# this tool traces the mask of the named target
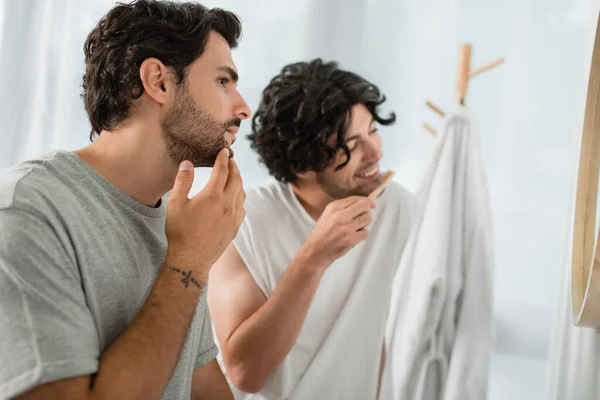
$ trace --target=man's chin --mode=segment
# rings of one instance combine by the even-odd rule
[[[230,147],[224,146],[214,152],[214,154],[210,157],[206,154],[198,155],[190,160],[193,164],[195,168],[210,168],[214,167],[218,153],[225,147],[229,149],[229,158],[233,158],[234,152]]]
[[[378,179],[368,183],[358,186],[353,189],[347,189],[344,191],[338,191],[334,197],[339,198],[339,199],[354,196],[359,196],[366,197],[372,193],[384,180]]]
[[[373,192],[376,189],[383,183],[383,179],[380,177],[378,178],[373,180],[360,186],[357,190],[360,194],[357,195],[363,196],[367,196]]]
[[[361,186],[352,191],[349,191],[345,197],[355,196],[359,196],[366,197],[374,190],[378,187],[376,186],[375,185],[372,189],[371,186]]]

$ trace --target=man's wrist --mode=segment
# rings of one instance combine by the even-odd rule
[[[323,273],[329,266],[332,262],[329,261],[323,257],[318,255],[313,246],[309,243],[305,243],[302,247],[298,253],[296,257],[296,262],[302,265],[306,268],[318,273]]]
[[[206,285],[208,278],[207,273],[204,273],[204,271],[208,272],[209,269],[202,265],[197,265],[201,262],[182,256],[182,254],[175,251],[168,250],[163,266],[168,272],[176,274],[181,278],[181,282],[185,288],[192,287],[202,290]]]
[[[165,268],[176,274],[181,275],[181,279],[180,281],[184,287],[184,288],[193,287],[197,288],[198,290],[202,290],[206,283],[198,281],[194,275],[192,274],[192,270],[187,270],[172,266],[168,264],[165,264]]]

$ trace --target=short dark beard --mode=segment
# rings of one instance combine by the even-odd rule
[[[195,167],[212,167],[220,150],[228,145],[225,138],[225,132],[228,127],[240,125],[241,120],[236,118],[224,123],[217,120],[206,111],[198,108],[185,83],[180,86],[175,103],[169,111],[162,122],[163,135],[169,157],[177,164],[185,160],[191,161]]]
[[[368,196],[372,190],[373,190],[382,182],[374,181],[373,185],[355,187],[351,189],[345,188],[339,185],[334,177],[330,177],[331,173],[329,172],[320,172],[316,174],[316,181],[323,191],[331,197],[335,199],[340,199],[352,196]]]

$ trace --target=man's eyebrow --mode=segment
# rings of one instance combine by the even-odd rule
[[[219,71],[221,71],[229,74],[232,81],[237,82],[238,80],[238,73],[232,68],[228,66],[221,66],[216,69]]]

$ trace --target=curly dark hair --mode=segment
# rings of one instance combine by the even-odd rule
[[[104,16],[89,34],[84,44],[85,62],[85,73],[83,77],[83,91],[82,96],[91,125],[90,141],[103,130],[110,130],[129,116],[133,100],[138,99],[144,91],[139,72],[140,66],[145,59],[155,57],[175,71],[178,85],[182,83],[186,77],[187,69],[204,51],[211,30],[216,31],[224,37],[232,49],[236,47],[241,35],[241,22],[235,14],[218,8],[209,9],[198,3],[177,3],[168,1],[138,0],[128,4],[119,3]]]
[[[259,154],[261,162],[265,164],[272,176],[283,182],[294,182],[297,178],[297,174],[308,171],[321,172],[328,166],[340,148],[345,152],[346,160],[337,169],[345,167],[350,159],[350,152],[344,141],[344,134],[351,118],[351,110],[354,105],[364,104],[379,124],[386,125],[394,123],[396,118],[392,112],[387,119],[378,114],[378,107],[386,100],[377,87],[357,74],[339,69],[336,62],[323,62],[320,58],[309,62],[300,62],[286,65],[264,90],[261,102],[252,120],[252,131],[247,137],[251,142],[251,147]],[[328,143],[333,134],[337,134],[337,143],[334,148]]]

